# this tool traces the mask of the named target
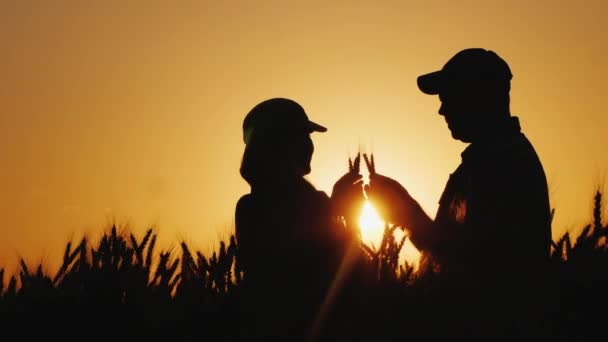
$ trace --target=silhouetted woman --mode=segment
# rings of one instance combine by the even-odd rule
[[[363,199],[360,174],[348,173],[335,184],[331,199],[323,192],[318,190],[303,177],[311,172],[310,164],[314,149],[310,134],[314,132],[325,132],[326,128],[311,121],[302,107],[292,99],[274,98],[259,103],[246,116],[243,122],[245,149],[240,170],[241,176],[251,185],[251,192],[240,198],[236,207],[236,235],[239,246],[239,258],[245,269],[244,288],[250,300],[251,326],[264,337],[293,340],[306,334],[333,279],[348,247],[355,237],[353,231],[345,228],[340,222],[355,220]]]

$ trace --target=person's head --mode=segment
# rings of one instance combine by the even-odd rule
[[[314,148],[310,135],[313,132],[326,132],[326,128],[309,120],[305,110],[295,101],[284,98],[272,98],[259,103],[248,112],[243,122],[243,139],[246,145],[240,168],[241,175],[250,185],[270,182],[275,179],[281,179],[287,177],[302,177],[311,171],[310,164]]]
[[[438,112],[445,118],[453,138],[467,142],[471,142],[490,133],[489,131],[510,116],[509,95],[512,73],[507,63],[493,51],[479,48],[471,48],[460,51],[456,54],[445,64],[441,70],[419,76],[417,80],[418,86],[421,91],[430,95],[439,95],[441,106]]]

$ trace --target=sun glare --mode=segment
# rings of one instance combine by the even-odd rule
[[[381,219],[376,210],[371,204],[370,202],[366,200],[360,218],[359,222],[361,229],[361,237],[363,241],[367,244],[373,244],[376,248],[380,244],[384,230],[385,222]]]
[[[366,200],[359,221],[361,232],[361,237],[364,243],[377,248],[381,242],[384,230],[385,223],[370,202]],[[408,238],[404,244],[400,254],[400,263],[405,261],[417,267],[421,254],[411,242]],[[403,230],[398,229],[394,232],[396,240],[400,241],[404,234]]]

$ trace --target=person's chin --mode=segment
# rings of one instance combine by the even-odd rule
[[[459,140],[460,135],[458,131],[453,129],[452,127],[448,125],[448,127],[450,131],[451,135],[453,139]]]
[[[311,167],[310,166],[306,166],[308,167],[304,167],[301,171],[303,177],[304,176],[310,174],[311,170]]]
[[[458,140],[459,140],[466,143],[470,143],[471,141],[470,137],[469,137],[461,132],[455,130],[451,130],[451,135],[453,139]]]

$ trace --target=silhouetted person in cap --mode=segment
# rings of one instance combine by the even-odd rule
[[[441,103],[438,113],[444,117],[453,138],[470,144],[462,153],[462,162],[450,176],[439,202],[439,207],[434,219],[428,216],[406,189],[393,179],[377,174],[370,176],[370,183],[366,190],[369,198],[388,220],[405,227],[414,245],[438,266],[446,286],[452,286],[459,305],[470,305],[475,315],[463,317],[461,310],[450,319],[469,326],[483,338],[529,335],[539,332],[527,316],[539,313],[541,302],[536,301],[551,246],[550,208],[546,177],[541,163],[531,143],[521,131],[518,117],[511,115],[509,94],[512,75],[508,64],[493,51],[477,48],[461,50],[447,62],[441,70],[417,77],[418,87],[425,94],[438,95]]]
[[[310,136],[312,132],[326,132],[326,128],[309,120],[303,108],[293,100],[282,98],[272,98],[257,104],[246,116],[243,122],[243,135],[245,147],[240,170],[241,176],[251,185],[251,192],[241,197],[236,206],[236,234],[241,260],[245,270],[244,285],[251,301],[249,307],[252,331],[246,331],[249,337],[294,341],[306,337],[348,248],[356,239],[355,231],[348,229],[344,222],[355,222],[364,201],[360,174],[350,173],[343,176],[334,186],[331,198],[317,189],[304,178],[311,170],[311,163],[314,147]]]

